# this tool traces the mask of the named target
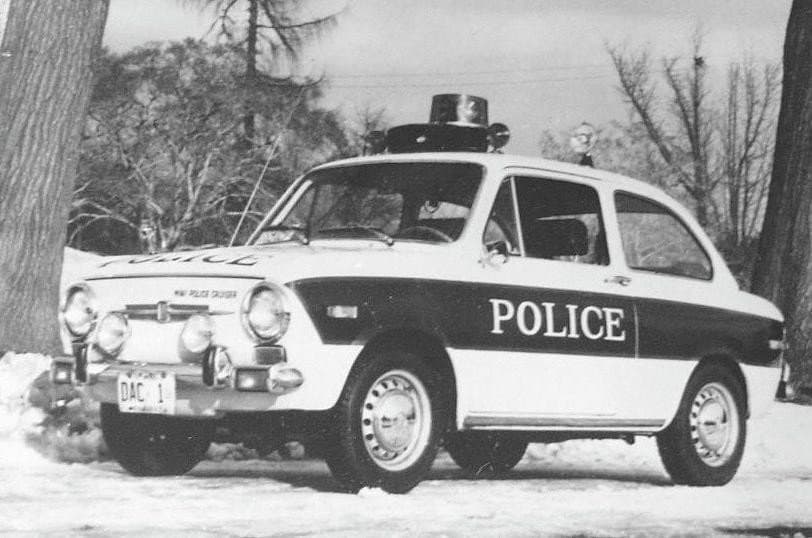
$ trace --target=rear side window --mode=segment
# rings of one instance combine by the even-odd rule
[[[615,193],[616,210],[622,243],[627,265],[633,269],[705,280],[712,279],[712,267],[708,255],[682,221],[669,210],[656,202],[625,193]]]

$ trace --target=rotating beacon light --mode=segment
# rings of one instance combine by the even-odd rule
[[[441,94],[433,96],[430,117],[430,123],[439,124],[447,124],[484,127],[488,127],[488,103],[484,98],[462,94]]]

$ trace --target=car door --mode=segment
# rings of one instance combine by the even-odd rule
[[[465,423],[469,426],[540,428],[596,428],[617,426],[618,388],[628,362],[635,359],[636,334],[634,304],[623,289],[607,281],[618,271],[609,259],[601,200],[594,182],[521,174],[505,178],[497,195],[482,237],[487,259],[481,265],[481,317],[479,350],[469,350],[467,359],[456,365],[461,382],[458,396],[466,413]]]
[[[686,382],[701,356],[701,348],[712,343],[721,318],[719,310],[709,306],[719,301],[719,286],[713,284],[714,274],[711,257],[687,224],[673,211],[658,201],[636,194],[620,190],[613,193],[614,209],[619,238],[617,258],[619,269],[614,277],[622,282],[623,291],[634,299],[638,322],[638,358],[621,383],[621,393],[629,396],[619,403],[619,413],[627,417],[640,416],[670,418],[681,396]]]

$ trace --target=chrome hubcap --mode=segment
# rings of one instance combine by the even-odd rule
[[[406,468],[420,458],[430,436],[431,424],[430,402],[427,391],[422,383],[416,376],[405,370],[392,370],[379,377],[371,386],[365,398],[361,414],[363,439],[366,449],[377,465],[387,470],[394,471]]]
[[[710,466],[717,467],[725,464],[730,460],[736,448],[740,433],[738,411],[732,395],[726,387],[718,383],[709,383],[700,390],[693,401],[690,420],[692,442],[697,453],[704,463]]]

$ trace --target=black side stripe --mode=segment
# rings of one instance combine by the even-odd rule
[[[383,330],[417,331],[435,336],[448,348],[495,351],[516,351],[615,357],[693,360],[715,353],[729,354],[748,364],[766,364],[777,358],[777,352],[769,349],[768,340],[781,336],[782,323],[768,318],[717,308],[643,298],[636,298],[607,294],[483,283],[401,278],[335,277],[295,281],[287,284],[302,300],[324,343],[335,344],[364,343]],[[335,306],[357,307],[355,317],[333,317],[327,313]]]

